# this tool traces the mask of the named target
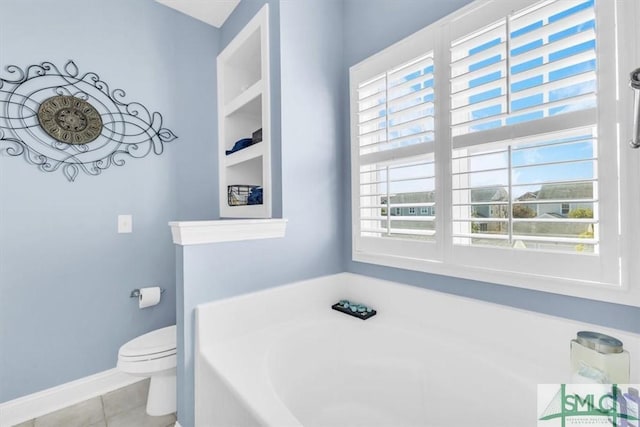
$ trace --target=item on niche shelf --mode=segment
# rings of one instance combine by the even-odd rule
[[[261,128],[252,133],[252,138],[253,144],[257,143],[262,141],[263,137],[262,136],[262,128]]]
[[[256,186],[250,190],[250,192],[248,198],[248,205],[259,205],[263,204],[263,191],[262,187]]]
[[[228,185],[228,202],[229,206],[263,205],[263,190],[261,186],[243,185]]]
[[[227,150],[225,151],[226,155],[229,155],[237,151],[241,150],[250,146],[254,144],[252,138],[244,138],[236,142],[231,150]]]

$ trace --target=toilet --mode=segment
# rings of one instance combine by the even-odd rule
[[[136,376],[151,377],[147,401],[146,411],[148,415],[155,416],[165,415],[176,412],[176,326],[174,325],[149,332],[131,340],[120,347],[118,354],[117,368],[126,373]]]

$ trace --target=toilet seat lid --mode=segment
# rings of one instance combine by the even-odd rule
[[[158,329],[142,335],[129,341],[122,346],[119,351],[119,356],[131,357],[156,354],[170,351],[176,349],[176,325]]]

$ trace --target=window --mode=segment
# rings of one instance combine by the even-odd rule
[[[597,252],[599,247],[598,233],[597,164],[597,139],[594,127],[573,129],[502,143],[454,149],[452,155],[453,169],[454,245],[516,246],[521,249],[583,254]],[[569,218],[569,201],[584,211],[584,215]],[[480,219],[489,226],[486,233],[481,233],[473,227]]]
[[[427,216],[433,216],[434,214],[433,206],[430,206],[426,207],[421,207],[420,210],[420,215]]]
[[[633,31],[631,6],[604,0],[562,0],[493,2],[479,0],[353,67],[350,72],[352,109],[353,256],[355,260],[583,296],[590,295],[612,300],[607,291],[625,288],[620,236],[626,226],[620,193],[628,178],[618,150],[623,122],[616,113],[625,85],[619,69],[633,66],[633,52],[617,55],[618,38]],[[584,289],[595,285],[600,288],[593,292]]]
[[[597,120],[595,112],[597,98],[595,8],[594,0],[576,2],[541,2],[451,42],[451,111],[454,245],[516,246],[520,249],[589,253],[597,252],[599,247],[597,183]],[[504,132],[522,122],[538,121],[536,133],[521,139],[505,138]],[[589,217],[566,219],[568,199],[592,213]],[[487,224],[486,233],[476,228],[477,217]],[[544,120],[562,115],[563,122]]]
[[[402,253],[408,256],[414,252],[425,253],[424,243],[435,241],[435,218],[431,216],[416,216],[416,209],[435,205],[434,136],[434,74],[433,53],[427,50],[418,56],[409,58],[358,83],[354,100],[357,111],[357,123],[355,153],[359,160],[357,166],[359,172],[357,182],[359,230],[361,243],[371,251],[391,254]]]

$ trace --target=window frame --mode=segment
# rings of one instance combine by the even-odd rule
[[[452,238],[452,174],[449,84],[449,42],[517,11],[539,2],[535,0],[513,0],[506,2],[491,0],[476,0],[450,15],[432,24],[350,68],[352,211],[352,257],[354,261],[450,276],[636,306],[640,306],[640,285],[633,286],[632,277],[637,277],[640,269],[633,261],[633,256],[640,248],[633,238],[623,238],[637,232],[631,213],[640,209],[640,202],[631,197],[635,182],[640,182],[638,154],[625,156],[631,134],[633,93],[628,88],[628,73],[640,57],[637,40],[640,33],[633,25],[634,17],[639,17],[640,7],[632,2],[615,2],[610,14],[600,9],[596,14],[597,26],[617,24],[618,32],[598,31],[598,128],[599,136],[618,141],[616,149],[606,151],[599,149],[599,155],[609,156],[606,164],[618,163],[619,174],[598,174],[602,188],[617,188],[616,194],[610,194],[600,201],[602,208],[618,205],[618,221],[610,229],[618,228],[606,236],[609,248],[615,248],[615,255],[602,262],[608,256],[595,258],[602,264],[602,276],[592,281],[590,272],[568,278],[564,273],[576,255],[522,252],[511,249],[455,247]],[[436,241],[421,245],[389,238],[385,249],[363,244],[359,231],[359,176],[359,153],[357,129],[357,84],[379,73],[411,60],[429,50],[434,51],[436,113],[435,128],[436,185],[435,202],[438,212],[436,219]],[[557,258],[556,267],[541,274],[526,269],[527,265],[544,265],[552,257]],[[486,254],[486,259],[500,260],[483,266],[467,262],[477,256],[479,250]],[[625,55],[611,54],[611,46],[619,46],[619,40],[624,40]],[[601,108],[602,93],[610,95],[609,108]],[[415,252],[425,246],[429,248],[427,255]],[[608,53],[607,66],[599,66]],[[500,264],[509,265],[510,269],[500,268]],[[523,129],[536,127],[524,125]]]
[[[407,39],[396,44],[394,51],[384,51],[370,57],[365,68],[355,66],[350,68],[350,101],[352,116],[352,120],[355,125],[351,127],[351,139],[357,141],[358,84],[353,84],[354,80],[360,83],[368,81],[398,68],[402,65],[413,62],[418,56],[424,56],[436,47],[438,39],[436,28],[427,27]],[[428,262],[436,257],[441,248],[440,244],[415,240],[413,241],[388,237],[382,246],[379,238],[359,237],[360,222],[355,220],[353,224],[357,224],[357,232],[354,226],[354,233],[358,233],[358,253],[365,254],[374,254],[374,260],[378,255],[390,259],[410,259],[419,256],[422,261]],[[360,153],[358,143],[351,145],[352,173],[352,194],[357,196],[352,197],[352,212],[360,212],[360,183],[359,179],[360,169]],[[418,161],[424,161],[434,153],[425,150],[423,145],[407,147],[410,154],[406,157]],[[411,43],[419,43],[422,48],[420,54],[416,55],[415,46]],[[393,161],[383,161],[380,165],[393,165]],[[439,203],[437,193],[435,203]],[[436,234],[440,231],[436,225]]]

